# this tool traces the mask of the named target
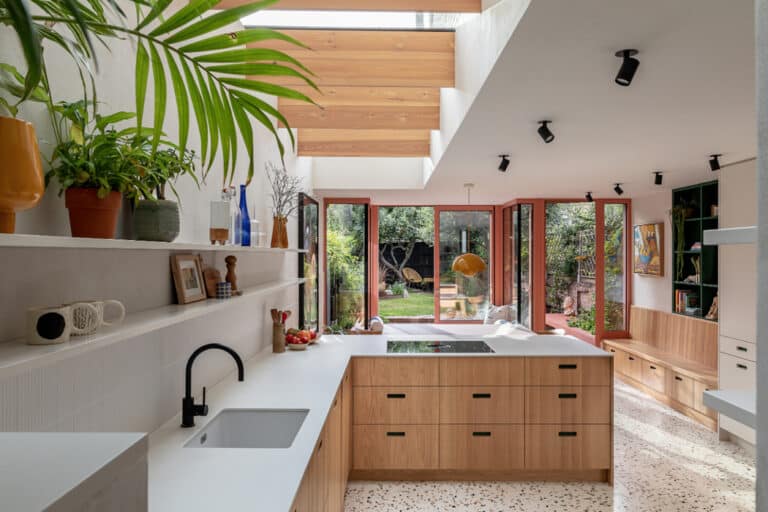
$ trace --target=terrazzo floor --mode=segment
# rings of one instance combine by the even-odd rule
[[[583,483],[579,484],[484,482],[350,482],[347,490],[345,512],[480,512],[537,511],[560,512],[566,511],[593,512],[623,511],[630,512],[735,512],[754,511],[755,466],[753,457],[735,444],[719,442],[716,435],[644,394],[616,380],[615,389],[615,485]]]

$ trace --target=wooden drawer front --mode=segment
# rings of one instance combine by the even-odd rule
[[[694,380],[687,376],[672,372],[671,385],[671,391],[670,396],[675,400],[689,407],[694,407]]]
[[[519,357],[514,358],[498,357],[468,357],[454,358],[440,358],[440,386],[515,386],[524,384],[524,372],[525,368],[524,359]]]
[[[526,407],[526,424],[609,424],[611,419],[611,388],[607,386],[593,387],[532,387],[526,388],[525,394]]]
[[[720,357],[720,365],[719,370],[720,384],[723,389],[756,389],[756,364],[750,361],[732,356],[721,352]]]
[[[720,351],[742,359],[745,359],[754,362],[756,361],[756,345],[752,343],[722,336],[720,336]]]
[[[494,423],[522,424],[524,420],[524,387],[442,387],[440,391],[440,424]]]
[[[353,412],[354,424],[377,424],[381,425],[394,424],[437,424],[439,417],[438,411],[439,397],[438,387],[355,387],[353,393],[354,399]]]
[[[694,408],[699,412],[713,418],[717,418],[717,412],[705,406],[703,402],[703,395],[704,391],[708,391],[714,388],[700,381],[694,381]]]
[[[611,425],[531,425],[526,427],[525,434],[525,469],[608,469],[611,465]]]
[[[419,357],[370,357],[353,359],[353,386],[391,386],[395,384],[399,386],[438,386],[439,361],[433,358]]]
[[[641,365],[641,378],[643,384],[660,393],[666,393],[666,369],[658,364],[642,360]]]
[[[581,358],[565,357],[542,357],[538,358],[526,358],[526,385],[535,386],[609,386],[612,378],[609,357],[585,357]]]
[[[378,426],[369,425],[362,426],[358,425],[353,428],[353,468],[362,470],[375,469],[409,469],[413,470],[438,468],[439,430],[438,425],[428,426],[398,425]]]
[[[617,373],[640,382],[642,378],[642,374],[641,359],[629,353],[617,349],[614,362]]]
[[[524,465],[524,427],[520,425],[440,425],[440,468],[450,470],[495,470],[522,469]]]

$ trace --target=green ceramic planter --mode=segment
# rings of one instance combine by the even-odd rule
[[[173,201],[165,200],[149,201],[151,200],[141,200],[136,207],[134,214],[134,232],[137,240],[171,242],[176,239],[180,231],[180,216],[178,203]]]

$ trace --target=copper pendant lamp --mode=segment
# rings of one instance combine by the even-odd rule
[[[487,266],[484,260],[476,254],[469,252],[465,252],[455,258],[452,264],[452,270],[465,276],[466,277],[472,277],[486,270]],[[467,183],[463,185],[467,191],[467,201],[468,205],[471,204],[471,198],[470,194],[471,190],[475,185],[471,183]],[[467,251],[466,243],[462,239],[463,251]]]

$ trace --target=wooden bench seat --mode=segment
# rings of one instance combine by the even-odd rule
[[[637,356],[642,359],[667,367],[676,372],[707,383],[712,386],[716,386],[718,381],[718,375],[716,370],[682,358],[673,354],[658,349],[642,341],[631,339],[619,339],[613,340],[607,339],[602,342],[607,347],[613,347],[618,348],[626,352]]]

